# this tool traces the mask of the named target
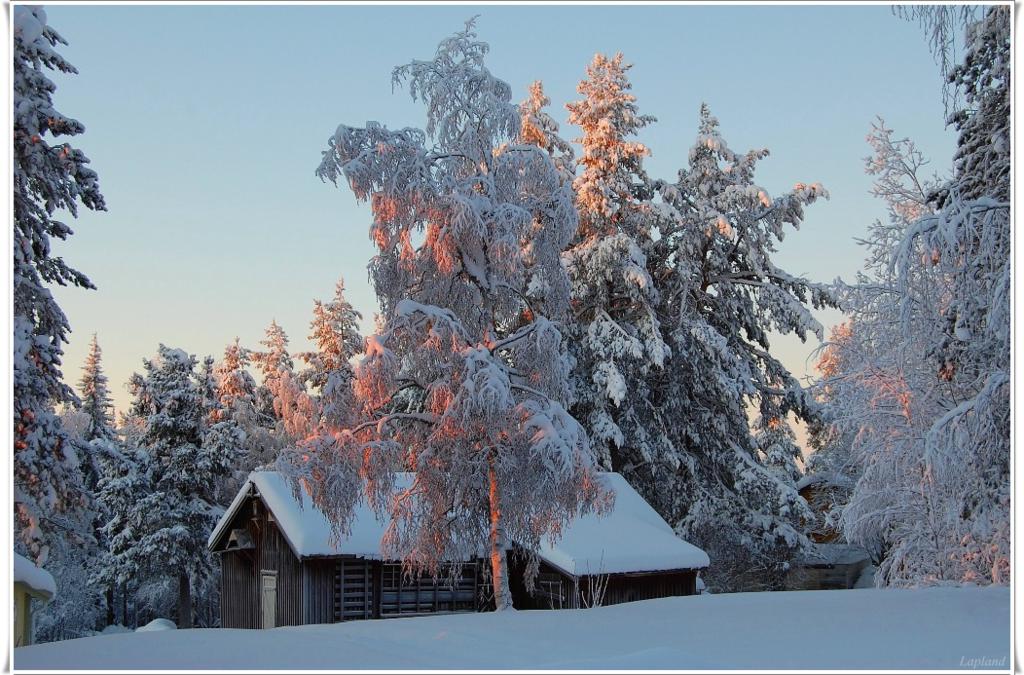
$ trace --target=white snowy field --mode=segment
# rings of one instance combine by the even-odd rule
[[[499,614],[466,614],[260,630],[200,629],[106,635],[21,648],[14,651],[14,669],[298,669],[656,669],[898,669],[1009,668],[1010,630],[1010,593],[1007,587],[754,593],[670,598],[578,611],[524,611]]]

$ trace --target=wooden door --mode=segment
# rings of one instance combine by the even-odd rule
[[[262,617],[262,628],[274,628],[276,624],[276,602],[277,580],[276,572],[263,572],[261,575],[261,595]]]

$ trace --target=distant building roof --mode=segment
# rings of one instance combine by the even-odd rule
[[[56,594],[56,582],[50,573],[40,567],[36,566],[32,561],[16,553],[14,553],[14,582],[23,584],[37,597],[43,600],[48,600]]]
[[[817,543],[795,562],[799,565],[806,567],[818,567],[840,565],[849,565],[868,560],[870,557],[867,551],[855,545],[832,542],[826,543]]]
[[[820,472],[804,475],[796,482],[796,489],[799,491],[811,485],[820,484],[826,484],[841,487],[852,487],[852,480],[845,475],[831,472]]]
[[[617,496],[612,511],[602,516],[591,514],[576,518],[564,529],[560,540],[553,544],[543,541],[539,553],[541,558],[571,575],[580,576],[592,574],[707,568],[709,560],[705,552],[676,536],[672,529],[642,497],[618,473],[602,473],[606,485]],[[211,549],[225,532],[236,513],[254,488],[266,504],[293,551],[299,558],[346,555],[375,559],[381,558],[380,543],[387,526],[364,500],[357,504],[351,523],[350,534],[335,545],[331,543],[331,527],[323,513],[313,506],[308,496],[303,491],[298,501],[285,478],[276,472],[252,472],[207,540]],[[411,484],[412,474],[398,474],[397,487]]]

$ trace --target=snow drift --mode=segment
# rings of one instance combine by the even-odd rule
[[[1007,587],[752,593],[675,597],[586,610],[536,611],[452,615],[259,630],[199,629],[97,636],[14,649],[14,666],[18,669],[92,669],[96,670],[185,669],[512,669],[842,669],[954,669],[984,663],[986,667],[1009,667],[1010,627],[1010,593]]]

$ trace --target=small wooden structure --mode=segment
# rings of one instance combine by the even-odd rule
[[[854,588],[863,573],[870,565],[869,554],[860,547],[838,542],[815,543],[807,554],[794,561],[786,580],[786,590],[837,590]]]
[[[32,599],[46,603],[56,594],[56,586],[53,577],[47,572],[23,556],[14,553],[13,599],[15,647],[27,646],[33,644],[34,621]]]
[[[841,502],[852,488],[851,480],[839,474],[822,473],[804,475],[797,484],[798,493],[806,500],[814,516],[814,522],[807,523],[812,546],[806,554],[794,561],[786,580],[786,590],[819,590],[852,589],[856,585],[862,574],[870,565],[870,556],[864,549],[847,543],[838,528],[825,517],[832,503]]]
[[[357,505],[348,537],[333,544],[329,524],[303,493],[298,501],[283,477],[274,472],[252,472],[209,538],[209,547],[221,560],[221,627],[256,628],[485,610],[492,606],[481,559],[457,561],[448,577],[435,580],[426,575],[412,580],[402,573],[400,562],[382,560],[378,550],[386,526],[364,502]],[[616,495],[615,509],[605,517],[590,515],[575,519],[555,545],[544,545],[540,552],[541,574],[532,594],[523,581],[523,564],[512,556],[510,585],[517,608],[569,608],[695,593],[698,570],[708,565],[707,554],[679,538],[646,502],[617,474],[603,474]],[[412,481],[410,474],[399,476],[399,483]]]
[[[842,534],[834,524],[829,522],[825,515],[833,503],[845,503],[853,487],[849,478],[840,474],[826,473],[805,474],[796,484],[799,495],[806,501],[814,515],[814,520],[807,524],[810,540],[819,543],[842,542]]]

